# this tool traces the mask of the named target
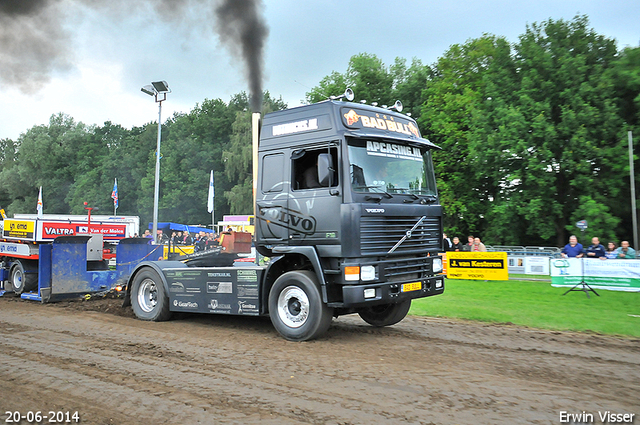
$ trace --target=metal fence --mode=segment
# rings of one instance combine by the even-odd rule
[[[561,253],[561,249],[556,247],[528,246],[492,246],[486,245],[487,251],[494,252],[506,252],[510,256],[536,256],[559,257]]]

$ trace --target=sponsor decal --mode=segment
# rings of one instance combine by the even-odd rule
[[[244,310],[251,311],[256,311],[258,307],[254,304],[249,303],[245,301],[238,301],[239,308],[238,309],[238,314],[242,314]]]
[[[170,292],[175,293],[180,293],[185,292],[185,288],[183,284],[180,282],[176,282],[172,283],[170,288]]]
[[[272,131],[273,136],[278,136],[308,131],[317,130],[318,128],[318,118],[312,118],[314,119],[304,120],[282,124],[273,126]]]
[[[390,157],[413,159],[422,161],[422,154],[419,148],[391,143],[367,141],[367,153],[371,155]]]
[[[231,294],[232,292],[232,282],[207,282],[207,293],[227,293]]]
[[[126,237],[126,225],[116,225],[92,224],[89,226],[85,224],[81,225],[71,223],[51,222],[44,222],[42,226],[42,239],[53,239],[59,236],[71,236],[79,234],[102,234],[104,239],[107,240],[121,239]]]
[[[196,302],[186,301],[182,301],[174,300],[173,305],[175,306],[173,307],[186,308],[192,308],[196,309],[198,308],[198,304]]]
[[[226,310],[230,311],[231,307],[231,304],[218,303],[220,302],[216,299],[212,299],[207,307],[212,310]]]
[[[208,277],[231,277],[231,273],[229,272],[209,272],[208,275]]]
[[[417,126],[412,122],[408,120],[405,122],[396,121],[396,117],[389,115],[377,113],[367,113],[363,110],[358,113],[353,108],[343,115],[346,126],[354,126],[358,124],[365,128],[369,128],[381,130],[385,130],[400,133],[406,135],[412,135],[419,138],[420,136]]]
[[[3,232],[3,236],[9,238],[15,238],[28,239],[33,240],[35,235],[35,221],[29,221],[9,219],[5,219],[4,222]]]

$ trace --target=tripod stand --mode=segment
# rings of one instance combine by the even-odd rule
[[[581,281],[573,287],[566,291],[563,296],[570,292],[575,291],[582,291],[586,293],[587,298],[590,298],[589,291],[593,292],[597,297],[599,294],[585,282],[585,270],[584,263],[585,257],[580,258],[581,262]]]

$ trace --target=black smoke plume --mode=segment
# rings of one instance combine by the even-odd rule
[[[69,36],[63,29],[59,19],[58,0],[0,0],[0,79],[8,84],[19,87],[24,93],[33,93],[49,80],[52,72],[59,70],[63,71],[71,67],[70,59],[71,53],[69,49]]]
[[[0,82],[19,87],[24,93],[34,93],[49,81],[54,72],[63,72],[73,67],[73,52],[70,34],[63,26],[65,15],[72,6],[81,6],[113,13],[128,11],[145,4],[151,5],[162,21],[182,21],[186,15],[185,11],[190,8],[214,8],[217,21],[213,28],[221,40],[230,50],[233,56],[243,61],[248,82],[252,109],[260,111],[262,99],[263,48],[269,31],[261,14],[263,5],[261,0],[147,0],[143,2],[122,0],[0,0]]]
[[[235,57],[242,59],[245,63],[250,95],[251,105],[254,112],[261,111],[262,97],[263,50],[268,33],[268,29],[261,15],[262,2],[258,0],[224,0],[216,9],[217,23],[216,30],[222,42],[228,46]]]

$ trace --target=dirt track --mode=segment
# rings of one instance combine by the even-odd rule
[[[380,329],[371,328],[355,316],[336,318],[324,339],[303,343],[290,343],[277,336],[268,319],[219,316],[181,315],[169,322],[153,323],[135,320],[128,309],[123,311],[118,300],[100,300],[46,305],[0,296],[0,415],[8,410],[24,413],[31,411],[78,411],[83,424],[299,424],[558,424],[560,411],[592,413],[599,424],[598,412],[635,413],[635,423],[640,423],[640,341],[583,334],[539,331],[512,326],[487,325],[458,321],[410,317],[395,327]]]

